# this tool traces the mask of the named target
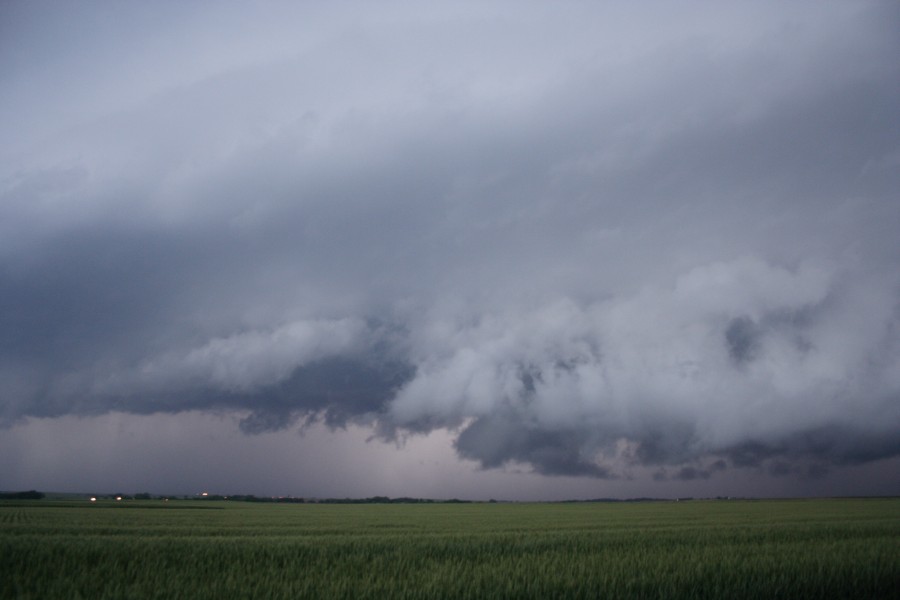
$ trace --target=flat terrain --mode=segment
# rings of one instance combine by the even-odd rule
[[[900,598],[900,499],[542,504],[283,505],[202,501],[0,502],[0,598],[427,598]]]

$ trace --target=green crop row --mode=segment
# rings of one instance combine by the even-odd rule
[[[0,598],[384,598],[900,598],[900,499],[848,500],[610,504],[573,504],[267,505],[236,503],[209,503],[210,510],[195,510],[190,503],[171,502],[162,511],[152,502],[114,505],[36,502],[31,506],[0,504]]]

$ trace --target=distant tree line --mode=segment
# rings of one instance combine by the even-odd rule
[[[200,500],[237,501],[267,503],[308,503],[331,504],[400,504],[423,503],[465,503],[470,501],[456,499],[444,500],[427,499],[406,497],[392,498],[384,496],[376,496],[365,498],[334,498],[312,499],[296,497],[261,497],[253,495],[232,495],[228,496],[218,495],[207,495],[194,498]]]
[[[39,500],[45,497],[44,493],[33,490],[28,491],[14,492],[4,492],[0,493],[0,500]]]
[[[358,499],[337,499],[333,498],[310,500],[308,502],[343,504],[401,504],[424,503],[467,503],[471,501],[457,499],[441,500],[428,499],[405,497],[392,498],[381,496],[373,496],[373,497]]]
[[[258,496],[250,494],[226,495],[215,494],[197,495],[154,495],[146,492],[131,494],[122,493],[104,494],[93,494],[89,495],[92,499],[115,500],[123,501],[130,500],[184,500],[207,501],[227,501],[261,503],[283,503],[298,504],[305,503],[328,504],[391,504],[450,503],[471,503],[471,500],[454,499],[430,499],[424,498],[375,496],[364,498],[308,498],[288,496],[277,497],[263,496]],[[40,500],[46,497],[45,493],[34,490],[27,491],[0,492],[0,500]],[[491,499],[492,504],[498,501]]]

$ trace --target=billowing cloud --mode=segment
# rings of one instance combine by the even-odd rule
[[[387,440],[437,430],[454,432],[456,453],[487,468],[523,464],[542,474],[624,478],[632,467],[651,467],[659,480],[704,480],[729,467],[765,467],[775,476],[900,456],[900,222],[898,13],[891,3],[659,5],[651,16],[622,4],[518,5],[355,6],[352,11],[274,5],[269,13],[228,5],[211,17],[200,3],[168,8],[149,19],[147,8],[88,4],[75,15],[10,2],[1,8],[0,125],[7,132],[0,165],[0,420],[123,412],[242,411],[241,430],[253,434],[321,420],[333,427],[364,426]]]
[[[458,447],[465,456],[481,458],[488,467],[509,460],[528,462],[542,470],[593,469],[612,457],[649,464],[676,464],[727,455],[735,465],[755,464],[775,456],[844,462],[870,460],[896,454],[897,407],[896,373],[898,368],[896,283],[849,281],[849,275],[827,268],[802,265],[790,270],[750,258],[691,269],[667,287],[652,288],[582,306],[570,302],[499,316],[485,315],[475,324],[447,323],[422,340],[417,375],[399,391],[390,408],[393,421],[412,427],[454,426],[475,418],[460,435]]]

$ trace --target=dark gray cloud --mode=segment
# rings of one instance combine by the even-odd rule
[[[660,479],[687,481],[714,477],[727,466],[787,474],[897,457],[900,426],[900,201],[900,70],[897,8],[890,3],[818,3],[813,6],[698,4],[638,13],[624,4],[569,5],[566,12],[531,5],[354,6],[352,11],[281,5],[257,13],[235,4],[213,12],[201,3],[154,10],[133,4],[87,4],[75,14],[14,2],[2,7],[0,127],[9,132],[0,156],[0,420],[123,412],[242,411],[241,430],[256,434],[320,421],[332,427],[363,424],[388,440],[442,428],[455,432],[458,456],[491,468],[523,464],[541,474],[617,478],[642,465],[654,468]]]
[[[553,475],[569,475],[605,478],[613,476],[609,469],[596,462],[592,454],[584,455],[582,449],[589,433],[583,430],[555,431],[537,424],[530,424],[521,420],[521,415],[514,412],[509,415],[494,414],[476,419],[461,432],[456,441],[456,449],[462,457],[478,461],[485,468],[499,467],[512,460],[531,465],[539,473]]]

